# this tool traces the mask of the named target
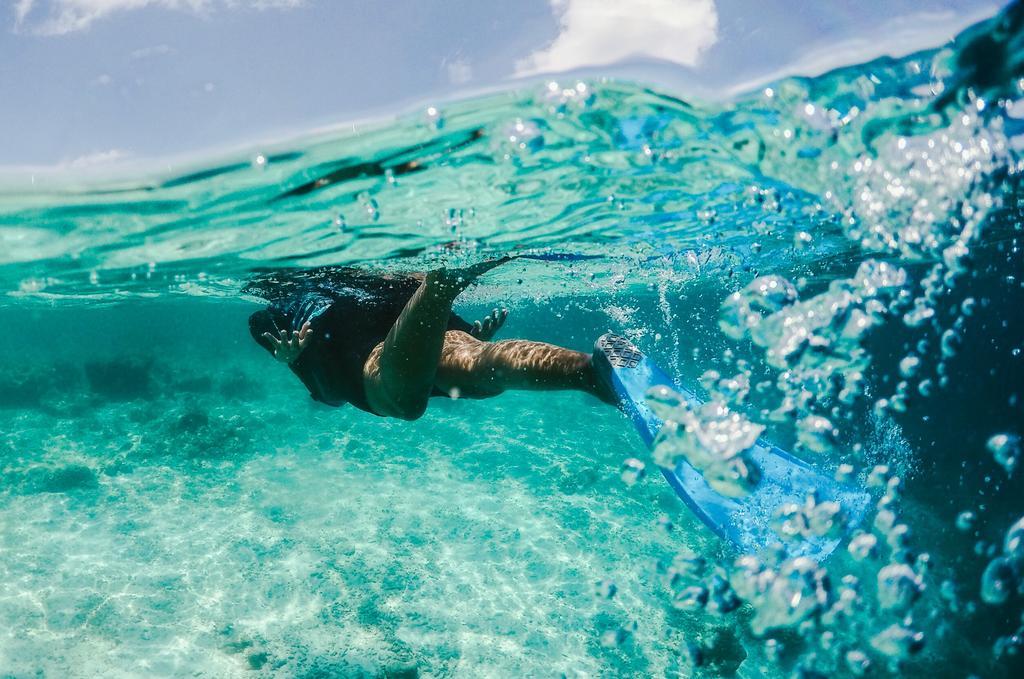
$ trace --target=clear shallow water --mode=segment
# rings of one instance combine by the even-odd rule
[[[0,375],[0,617],[0,671],[15,676],[245,676],[518,676],[885,674],[1012,676],[1018,671],[1023,555],[1011,527],[1024,513],[1014,437],[1021,435],[1020,77],[1020,10],[1012,7],[1003,18],[968,31],[947,49],[842,69],[815,79],[784,81],[725,105],[701,105],[628,83],[572,82],[511,92],[178,171],[101,183],[41,178],[37,190],[7,189],[0,196],[0,315],[9,337]],[[822,567],[766,556],[739,562],[675,498],[624,418],[579,394],[510,394],[485,402],[436,402],[420,422],[391,424],[349,409],[321,409],[249,339],[244,318],[260,301],[241,293],[249,278],[287,268],[342,264],[413,271],[520,249],[594,255],[578,262],[516,262],[489,275],[457,308],[470,318],[501,302],[513,311],[503,337],[530,337],[583,349],[608,328],[626,333],[663,364],[816,465],[871,486],[877,505],[850,544]],[[644,461],[647,475],[631,486],[619,474],[625,458]]]

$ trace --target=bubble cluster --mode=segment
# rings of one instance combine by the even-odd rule
[[[833,501],[819,502],[812,494],[803,504],[787,503],[782,505],[776,510],[773,522],[773,527],[778,535],[786,539],[817,537],[823,536],[838,537],[843,527],[841,505]]]
[[[754,634],[762,635],[769,631],[796,627],[822,614],[830,605],[834,598],[827,571],[811,559],[800,557],[783,562],[778,568],[771,568],[755,557],[745,556],[738,560],[730,581],[735,592],[754,609],[754,617],[750,623]]]
[[[780,416],[804,412],[799,424],[800,443],[808,450],[821,453],[831,449],[839,433],[826,417],[809,411],[818,405],[838,401],[849,404],[856,400],[864,388],[864,371],[871,362],[862,344],[869,330],[881,324],[888,314],[888,303],[907,283],[907,273],[902,268],[874,259],[860,263],[854,277],[833,281],[826,291],[800,301],[795,286],[777,276],[761,277],[725,300],[721,307],[719,326],[732,339],[749,339],[762,350],[769,365],[780,370],[776,384],[785,397],[776,413]]]
[[[564,86],[555,81],[549,81],[545,86],[540,98],[547,106],[549,112],[562,116],[568,114],[574,110],[586,108],[592,105],[595,100],[595,93],[592,87],[583,81],[577,81],[569,85]]]
[[[836,441],[839,432],[827,418],[817,415],[808,415],[797,422],[798,442],[802,449],[808,450],[817,453],[825,453],[831,450]]]
[[[986,208],[991,206],[993,198],[979,188],[984,177],[1005,163],[1007,147],[1000,120],[987,120],[976,107],[967,107],[948,128],[936,134],[898,138],[882,146],[876,158],[866,154],[852,161],[850,175],[853,179],[848,203],[842,207],[847,213],[848,235],[866,249],[898,254],[910,261],[938,255],[949,270],[956,270],[965,255]]]
[[[981,599],[991,605],[1004,604],[1013,593],[1024,594],[1024,518],[1021,518],[1008,529],[1002,544],[1002,553],[989,562],[982,576],[981,585]]]
[[[767,316],[777,312],[797,301],[798,295],[796,288],[786,279],[776,275],[757,277],[741,290],[730,295],[722,305],[719,326],[726,335],[737,340],[747,337],[761,322]]]
[[[500,138],[509,153],[514,154],[537,151],[544,147],[544,139],[542,131],[542,121],[518,118],[504,127],[501,133]]]
[[[666,387],[656,387],[649,392],[648,401],[664,423],[653,450],[654,459],[661,466],[674,469],[683,459],[701,473],[711,488],[728,497],[743,497],[756,485],[760,478],[760,471],[748,453],[764,429],[719,401],[712,401],[694,406],[677,393]]]

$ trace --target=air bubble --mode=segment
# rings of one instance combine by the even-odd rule
[[[909,566],[902,564],[894,564],[882,568],[877,574],[878,598],[880,607],[884,610],[895,610],[899,612],[905,612],[919,597],[923,588],[923,584],[919,577]]]
[[[988,564],[982,576],[981,595],[982,600],[991,605],[998,605],[1004,603],[1015,588],[1017,574],[1012,561],[1003,555],[994,559]]]
[[[872,488],[884,486],[888,481],[891,471],[888,465],[876,465],[869,473],[867,480],[867,485]]]
[[[445,121],[441,112],[436,106],[428,106],[424,112],[424,117],[427,124],[432,130],[438,130],[444,127]]]
[[[847,548],[852,557],[857,561],[861,561],[874,556],[877,548],[877,537],[870,533],[861,533],[853,538],[850,542]]]
[[[894,623],[872,638],[870,643],[874,649],[885,656],[895,660],[901,660],[906,659],[919,652],[924,646],[924,634]]]
[[[620,476],[625,484],[630,487],[643,480],[646,474],[645,463],[638,459],[634,458],[629,458],[624,461],[620,472]]]
[[[358,196],[358,200],[369,221],[374,222],[378,221],[380,217],[380,212],[378,203],[368,192],[361,192]]]
[[[973,511],[965,510],[958,514],[955,524],[958,529],[965,532],[973,529],[977,521],[977,516]]]
[[[986,446],[996,462],[1006,471],[1007,475],[1012,476],[1020,461],[1021,447],[1020,437],[1014,434],[1006,433],[1001,433],[991,436],[988,440]]]
[[[854,676],[863,676],[867,674],[871,667],[871,660],[863,651],[857,650],[851,650],[846,653],[845,657],[846,665]]]
[[[797,425],[798,429],[798,443],[804,448],[813,452],[821,454],[829,452],[836,442],[838,432],[827,418],[819,416],[811,415],[800,420]]]
[[[754,279],[746,287],[730,296],[722,305],[719,326],[725,334],[734,339],[742,339],[750,330],[758,325],[765,315],[774,313],[795,302],[798,296],[796,289],[789,281],[779,276],[770,275]]]
[[[752,422],[719,401],[711,401],[692,408],[680,395],[665,387],[655,387],[647,393],[649,406],[666,422],[653,452],[655,461],[662,467],[674,468],[684,459],[698,471],[715,491],[730,497],[743,497],[760,481],[760,471],[749,455],[749,451],[765,427]]]
[[[905,378],[910,378],[914,376],[919,368],[921,362],[919,358],[913,355],[909,355],[902,359],[899,365],[900,374]]]
[[[617,592],[617,588],[614,582],[610,580],[601,580],[596,583],[595,588],[595,595],[600,598],[607,599],[613,599]]]
[[[615,648],[620,646],[630,639],[630,632],[622,627],[614,630],[609,630],[603,633],[600,638],[601,645],[607,648]]]

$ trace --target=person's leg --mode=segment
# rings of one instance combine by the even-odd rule
[[[461,270],[439,270],[427,274],[382,343],[376,346],[364,365],[363,378],[368,403],[377,414],[405,419],[415,419],[423,414],[434,384],[446,331],[454,300],[476,277],[508,260],[508,257],[481,263]]]
[[[464,332],[448,331],[446,335],[436,376],[436,386],[443,391],[464,397],[479,398],[497,395],[509,389],[546,390],[579,390],[588,392],[609,403],[616,404],[616,399],[596,377],[590,355],[541,342],[522,340],[505,340],[491,343],[481,341]]]

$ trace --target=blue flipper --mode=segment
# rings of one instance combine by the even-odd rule
[[[827,558],[840,542],[840,537],[811,535],[783,539],[771,525],[778,509],[789,502],[803,505],[809,495],[814,494],[818,501],[837,501],[842,508],[848,531],[862,519],[870,499],[866,492],[845,486],[826,476],[779,448],[759,439],[747,453],[762,473],[760,479],[747,495],[737,498],[724,496],[712,489],[698,471],[684,460],[674,469],[660,468],[679,496],[716,534],[730,542],[744,553],[756,553],[773,544],[783,544],[789,556],[808,556],[820,562]],[[624,408],[631,416],[638,431],[648,446],[652,445],[664,422],[647,405],[646,394],[652,387],[667,386],[682,396],[693,406],[702,403],[688,390],[682,388],[625,338],[607,333],[595,343],[594,363],[598,373],[620,398]]]

